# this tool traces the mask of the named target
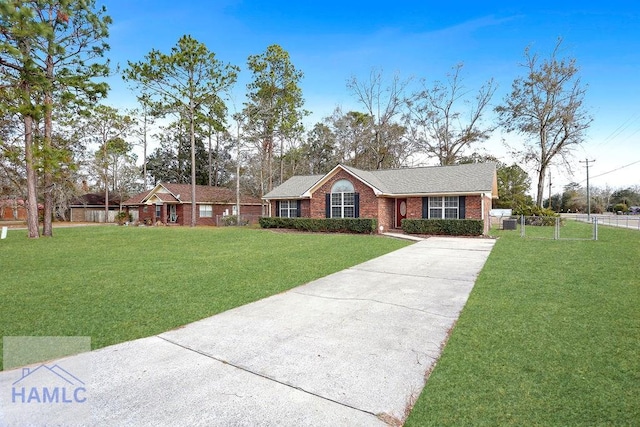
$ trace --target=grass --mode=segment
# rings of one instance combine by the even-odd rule
[[[93,349],[125,341],[156,334],[286,290],[407,245],[406,242],[381,237],[339,234],[276,233],[264,230],[233,228],[82,227],[56,230],[54,239],[27,240],[24,231],[10,230],[7,239],[0,242],[0,258],[2,262],[2,280],[0,284],[0,336],[91,336]]]
[[[406,426],[492,425],[637,425],[640,420],[640,231],[600,227],[598,241],[520,239],[518,231],[498,231],[499,238],[480,275],[445,349],[407,421]],[[591,225],[568,222],[565,231],[574,236],[590,234]],[[547,230],[527,228],[527,236],[545,235]]]

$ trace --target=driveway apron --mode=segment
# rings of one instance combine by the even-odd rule
[[[12,402],[11,388],[20,370],[3,371],[0,375],[0,426],[18,420],[27,425],[122,425],[293,426],[371,426],[399,425],[424,386],[425,374],[432,369],[495,242],[490,239],[433,237],[380,257],[276,295],[158,335],[112,346],[55,361],[59,366],[90,365],[91,377],[85,380],[88,411],[78,406]]]

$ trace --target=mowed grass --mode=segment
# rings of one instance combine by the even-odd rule
[[[139,227],[83,227],[54,230],[55,238],[49,239],[27,240],[25,231],[11,230],[6,240],[0,241],[0,254],[2,277],[0,285],[0,336],[91,336],[93,349],[125,341],[156,334],[286,290],[405,246],[407,242],[382,237],[339,234],[276,233],[266,230],[237,228]]]
[[[520,239],[518,231],[498,231],[499,238],[476,284],[441,357],[432,373],[407,422],[406,426],[510,425],[514,426],[640,425],[640,231],[599,227],[599,241]],[[568,222],[563,230],[571,235],[590,236],[591,225]],[[528,236],[544,235],[548,230],[526,228]]]

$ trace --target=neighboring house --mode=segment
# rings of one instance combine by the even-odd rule
[[[191,225],[191,184],[158,183],[152,190],[140,193],[125,201],[121,204],[139,221],[153,224],[160,222],[164,224]],[[196,185],[196,225],[216,225],[216,216],[236,215],[236,192],[230,188]],[[262,214],[262,201],[258,198],[241,195],[240,200],[240,216],[249,215],[258,216]]]
[[[0,200],[0,220],[27,220],[27,211],[25,202],[23,199],[13,198],[5,198]],[[42,204],[38,204],[38,209],[39,215],[43,213],[44,207]]]
[[[344,218],[349,217],[376,218],[381,230],[399,229],[404,218],[431,218],[476,219],[484,220],[484,229],[487,234],[490,226],[489,215],[493,199],[498,197],[496,167],[494,163],[478,163],[450,166],[441,166],[365,171],[340,164],[325,175],[294,176],[263,197],[269,204],[269,216],[323,218]]]
[[[73,200],[69,205],[70,213],[69,217],[71,222],[104,222],[105,214],[105,194],[87,193]],[[120,209],[120,198],[114,195],[109,195],[108,222],[115,222],[115,217]]]

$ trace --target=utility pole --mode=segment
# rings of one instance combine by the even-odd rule
[[[584,163],[586,164],[586,168],[587,196],[587,217],[588,221],[590,221],[591,201],[590,195],[589,174],[589,165],[590,161],[591,163],[595,162],[595,158],[594,160],[590,160],[586,157],[585,161],[580,161],[580,163]]]

